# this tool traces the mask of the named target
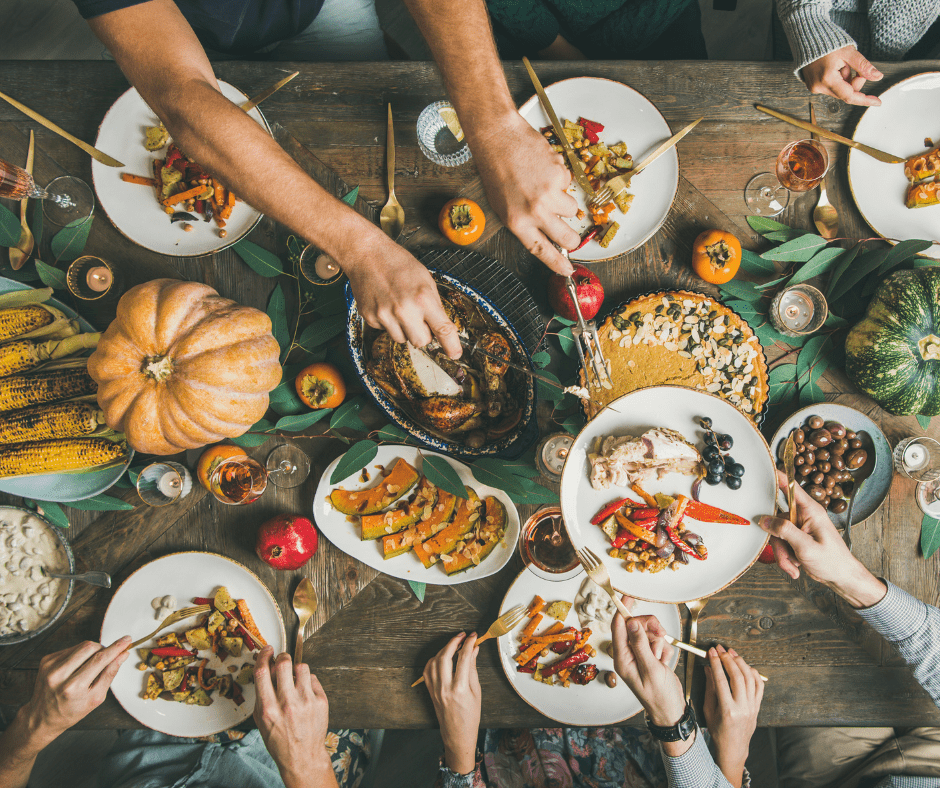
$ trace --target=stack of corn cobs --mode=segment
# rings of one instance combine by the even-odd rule
[[[87,371],[83,353],[97,345],[100,333],[82,333],[77,320],[71,320],[60,310],[46,303],[52,295],[52,289],[24,290],[0,295],[0,477],[85,470],[122,463],[129,451],[123,437],[104,426],[104,417],[95,400],[96,384]]]

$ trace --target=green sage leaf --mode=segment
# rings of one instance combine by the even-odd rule
[[[250,268],[261,276],[271,278],[276,277],[284,272],[283,263],[275,254],[250,241],[244,239],[237,242],[230,247]]]
[[[78,219],[70,223],[53,236],[50,246],[56,262],[60,260],[69,261],[74,260],[82,254],[86,245],[93,222],[93,216],[82,219]]]
[[[333,471],[330,478],[330,484],[335,484],[345,479],[354,473],[358,472],[376,457],[378,450],[378,444],[371,440],[365,439],[353,444],[340,459]]]
[[[820,250],[794,273],[787,286],[790,286],[824,274],[837,264],[838,260],[844,255],[848,253],[847,250],[836,247],[829,247]]]
[[[301,414],[284,416],[277,421],[276,425],[276,429],[292,432],[300,431],[316,423],[324,418],[332,412],[332,409],[324,408]]]
[[[287,319],[285,297],[280,284],[276,284],[269,297],[266,312],[272,322],[272,334],[278,343],[281,350],[281,358],[285,357],[290,348],[291,341],[290,330]]]
[[[462,499],[467,499],[467,493],[464,485],[454,469],[446,459],[437,455],[424,455],[422,471],[432,484]]]
[[[805,262],[811,259],[819,249],[827,245],[826,239],[814,234],[806,234],[785,243],[762,254],[763,259],[787,262]]]
[[[922,520],[921,527],[920,545],[923,556],[926,559],[931,557],[940,545],[940,520],[925,515]]]
[[[22,229],[20,220],[14,213],[4,206],[0,205],[0,246],[5,247],[13,247],[18,243]],[[39,201],[34,201],[38,204]]]
[[[45,263],[38,259],[35,260],[36,271],[42,283],[46,286],[59,290],[63,290],[67,289],[66,278],[65,272],[60,269]]]

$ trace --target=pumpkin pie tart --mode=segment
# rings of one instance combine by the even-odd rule
[[[591,389],[591,400],[583,400],[588,416],[592,417],[611,401],[634,390],[659,385],[680,385],[714,394],[729,401],[757,424],[761,419],[769,392],[767,363],[759,341],[745,320],[716,300],[702,294],[686,291],[665,291],[640,297],[618,307],[598,329],[601,350],[608,361],[612,389]]]

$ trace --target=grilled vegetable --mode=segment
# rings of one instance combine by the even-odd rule
[[[0,417],[0,444],[61,438],[88,436],[104,423],[104,413],[93,404],[84,402],[64,402],[16,411]]]
[[[0,412],[24,408],[34,405],[52,402],[95,393],[97,386],[83,364],[27,375],[20,375],[0,378]]]
[[[51,440],[6,445],[0,449],[0,478],[31,474],[51,473],[89,468],[119,460],[127,454],[127,445],[123,442],[114,442],[105,438],[77,438],[73,439]]]
[[[101,333],[87,333],[70,336],[64,339],[58,339],[39,342],[27,339],[21,339],[0,345],[0,377],[4,377],[32,369],[46,361],[67,357],[83,350],[94,348],[97,344]]]

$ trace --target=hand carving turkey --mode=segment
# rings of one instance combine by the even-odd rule
[[[169,455],[244,434],[268,409],[268,392],[280,383],[279,347],[271,332],[271,320],[262,312],[227,299],[205,284],[160,278],[134,287],[121,297],[115,318],[88,361],[88,371],[98,384],[98,402],[110,427],[124,432],[131,447],[148,454]]]

